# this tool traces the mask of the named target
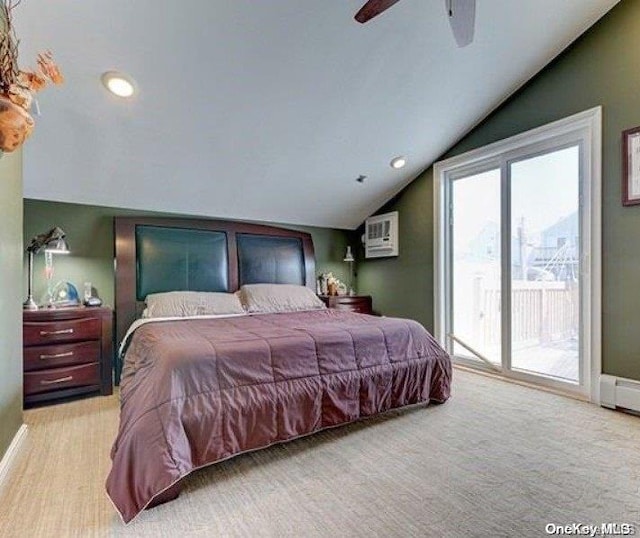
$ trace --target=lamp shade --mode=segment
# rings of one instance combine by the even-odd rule
[[[27,251],[36,254],[44,248],[46,252],[57,253],[69,253],[69,248],[65,239],[66,235],[62,229],[56,226],[48,232],[44,234],[40,234],[32,238],[30,243],[27,248]]]
[[[58,254],[68,254],[70,251],[67,243],[63,236],[52,240],[44,245],[45,252],[48,252]]]
[[[351,250],[351,246],[347,246],[347,250],[345,256],[343,260],[345,262],[354,262],[355,260]]]

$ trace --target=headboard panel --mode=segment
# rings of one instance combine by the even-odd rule
[[[305,285],[306,280],[302,240],[297,237],[277,237],[243,233],[236,235],[238,254],[238,271],[239,285],[268,282],[272,283]]]
[[[136,301],[144,301],[148,294],[169,291],[229,291],[228,235],[222,231],[197,230],[178,228],[140,225],[136,227],[135,236],[137,260],[136,269]]]
[[[117,342],[121,341],[131,323],[141,315],[146,294],[172,290],[217,291],[236,292],[243,283],[293,283],[305,285],[315,290],[315,262],[312,238],[308,233],[274,227],[226,221],[193,219],[114,217],[115,250],[115,301]]]

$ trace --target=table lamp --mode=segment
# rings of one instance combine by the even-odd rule
[[[29,255],[28,260],[28,296],[23,305],[24,310],[37,310],[38,306],[33,299],[33,256],[44,249],[46,255],[48,256],[47,261],[47,277],[49,285],[52,274],[52,262],[50,256],[53,254],[65,254],[69,253],[69,248],[65,239],[66,235],[62,229],[56,226],[47,233],[34,236],[26,249]]]
[[[351,250],[351,246],[347,246],[347,250],[343,261],[349,263],[349,287],[348,294],[351,296],[355,295],[355,292],[353,288],[353,264],[355,260]]]

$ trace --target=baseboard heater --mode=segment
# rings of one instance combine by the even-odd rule
[[[604,374],[600,378],[600,402],[602,406],[613,409],[620,408],[640,412],[640,382],[637,381]]]

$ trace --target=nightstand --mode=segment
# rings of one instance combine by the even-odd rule
[[[25,406],[37,403],[52,402],[59,399],[91,393],[112,394],[112,364],[113,354],[112,331],[112,309],[104,307],[76,307],[74,308],[46,309],[34,311],[23,311],[23,344],[24,400]]]
[[[333,296],[320,295],[319,298],[326,304],[328,308],[332,308],[366,314],[372,314],[372,297],[368,295],[356,296],[341,295]]]

